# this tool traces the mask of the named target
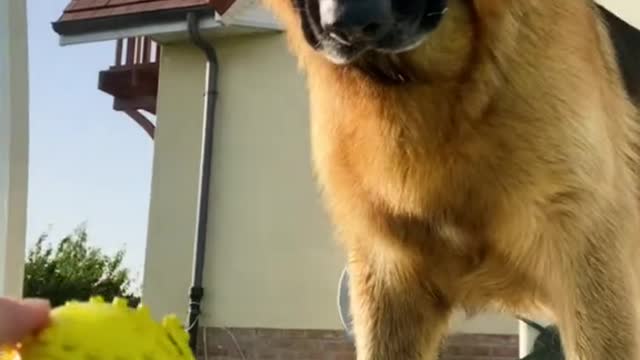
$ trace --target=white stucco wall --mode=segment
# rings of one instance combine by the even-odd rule
[[[304,78],[297,72],[296,63],[285,47],[282,35],[271,34],[229,38],[215,43],[221,59],[220,98],[214,163],[213,206],[205,282],[210,291],[205,303],[204,321],[211,325],[255,327],[335,329],[340,327],[336,304],[337,284],[344,262],[325,215],[311,172],[307,96]]]
[[[162,53],[155,139],[147,245],[143,284],[143,292],[144,302],[150,306],[155,316],[161,316],[167,313],[175,313],[181,317],[185,317],[188,304],[188,293],[191,279],[200,175],[200,164],[203,129],[203,97],[205,82],[205,63],[203,57],[188,46],[164,46]]]
[[[20,296],[22,292],[23,267],[25,251],[28,157],[28,98],[27,37],[25,0],[0,0],[0,295]]]
[[[595,0],[599,3],[623,19],[636,27],[640,29],[640,1],[636,0]]]

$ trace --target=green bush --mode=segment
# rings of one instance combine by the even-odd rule
[[[100,249],[89,245],[87,230],[83,225],[63,239],[54,247],[48,240],[48,234],[43,234],[29,251],[26,259],[24,285],[24,296],[49,299],[53,306],[59,306],[70,300],[86,301],[92,296],[101,296],[109,301],[116,297],[124,297],[130,299],[130,306],[136,306],[141,299],[131,293],[130,289],[132,281],[129,270],[123,266],[124,250],[118,252],[112,256],[104,255]]]

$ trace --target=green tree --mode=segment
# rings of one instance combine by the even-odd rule
[[[80,226],[74,232],[63,239],[54,247],[48,240],[48,234],[43,234],[29,251],[26,259],[24,285],[24,297],[36,297],[49,299],[53,306],[59,306],[70,300],[84,301],[93,296],[101,296],[109,301],[116,297],[125,297],[129,299],[131,306],[136,306],[140,299],[131,293],[130,289],[132,281],[130,271],[122,265],[126,251],[122,250],[111,256],[105,255],[100,249],[89,245],[88,240],[88,234],[85,226]]]

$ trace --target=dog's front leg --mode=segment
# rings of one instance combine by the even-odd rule
[[[390,263],[380,259],[364,259],[353,256],[349,266],[351,293],[351,305],[358,360],[434,360],[438,358],[439,347],[446,332],[451,310],[438,296],[436,291],[428,285],[427,279],[422,277],[419,271],[410,268],[408,264]]]

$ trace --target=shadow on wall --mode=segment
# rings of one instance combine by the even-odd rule
[[[640,58],[640,30],[627,23],[603,7],[598,5],[608,25],[609,29],[616,51],[619,65],[622,71],[625,84],[631,97],[635,102],[640,105],[640,68],[637,64],[637,59]]]

